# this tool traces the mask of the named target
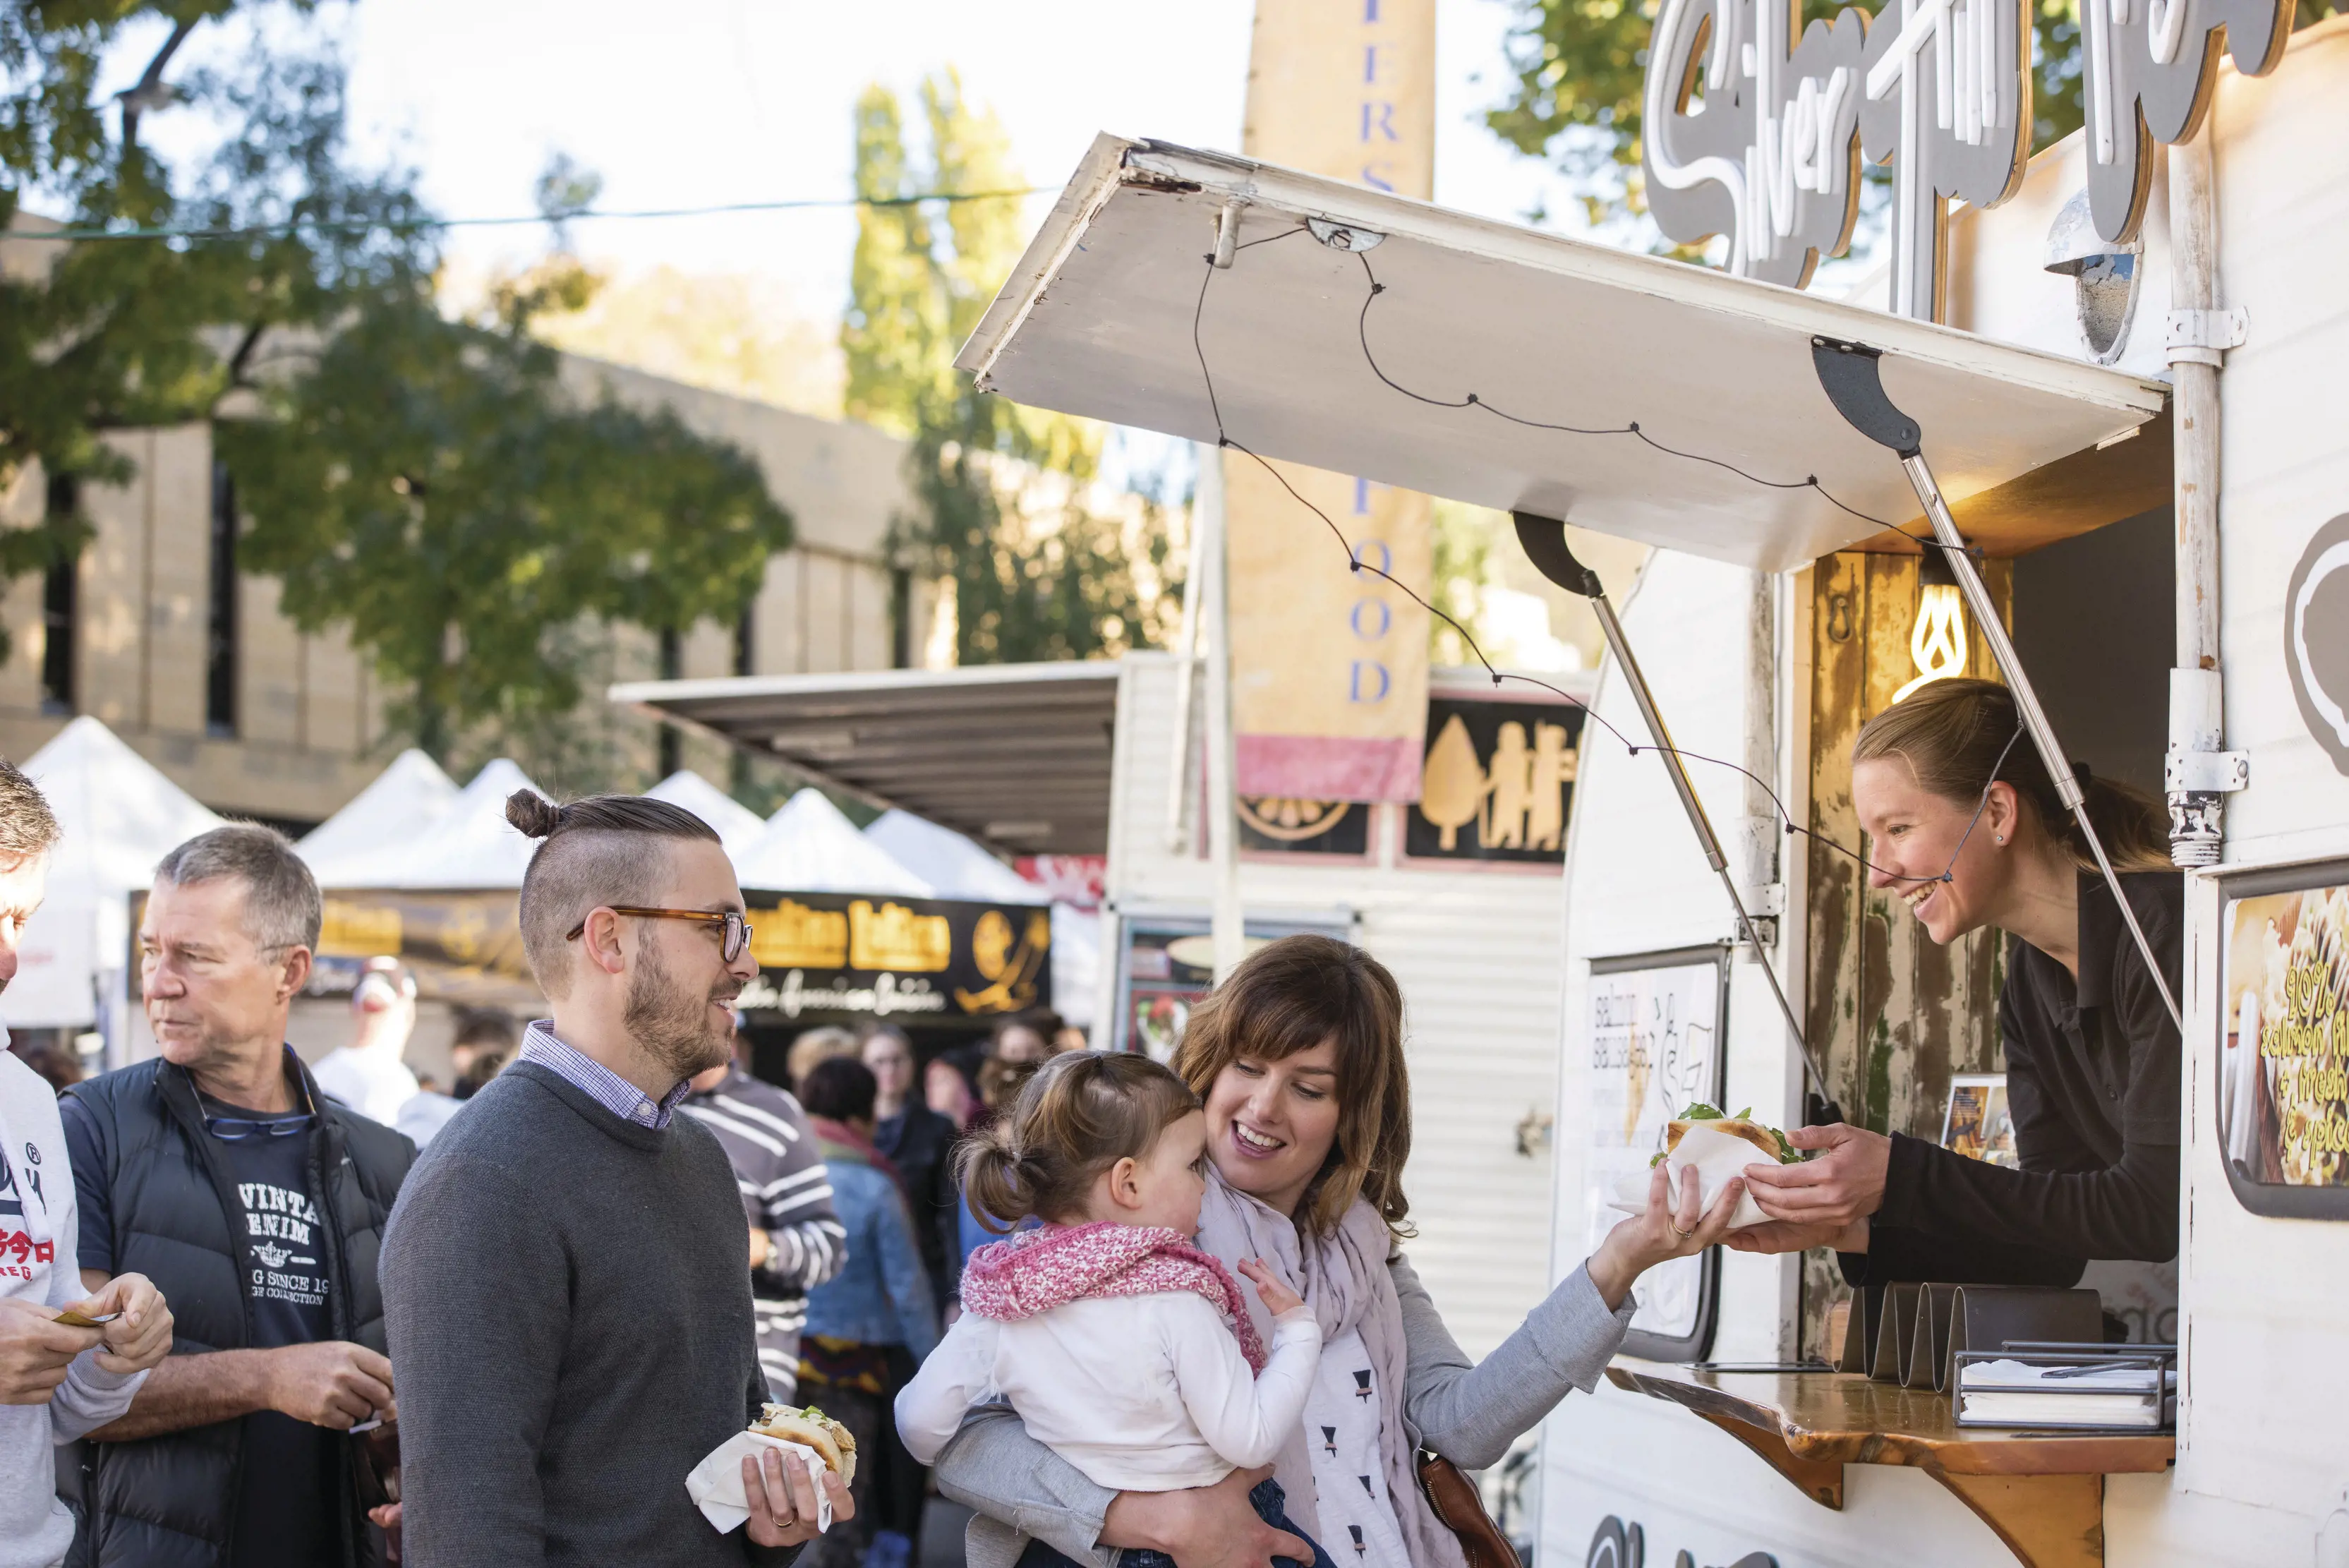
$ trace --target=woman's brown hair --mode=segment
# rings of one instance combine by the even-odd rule
[[[1062,1054],[1035,1069],[1009,1113],[963,1145],[956,1156],[958,1178],[976,1214],[988,1229],[1007,1228],[1030,1216],[1056,1222],[1080,1213],[1096,1177],[1123,1158],[1143,1158],[1167,1127],[1200,1108],[1198,1097],[1181,1078],[1144,1055],[1086,1051]]]
[[[1331,938],[1301,933],[1274,940],[1243,961],[1216,988],[1193,1007],[1174,1057],[1173,1067],[1203,1099],[1217,1076],[1238,1058],[1274,1063],[1331,1040],[1335,1048],[1340,1124],[1331,1151],[1306,1196],[1300,1217],[1316,1234],[1332,1231],[1358,1196],[1367,1200],[1398,1237],[1411,1234],[1401,1178],[1411,1143],[1410,1093],[1402,1047],[1402,999],[1391,972],[1361,949]]]
[[[2003,685],[1983,680],[1947,679],[1928,684],[1866,722],[1854,742],[1853,763],[1897,756],[1907,762],[1920,785],[1930,793],[1971,809],[1994,780],[2009,784],[2051,839],[2064,846],[2082,869],[2096,869],[2085,838],[2065,808],[2034,744],[2021,730],[2013,694]],[[2086,812],[2116,870],[2172,870],[2165,808],[2140,791],[2109,779],[2085,777]]]

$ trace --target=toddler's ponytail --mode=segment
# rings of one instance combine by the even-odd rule
[[[990,1127],[963,1143],[955,1158],[961,1187],[982,1227],[999,1232],[1029,1218],[1061,1222],[1080,1218],[1095,1179],[1123,1158],[1143,1158],[1166,1127],[1201,1107],[1198,1096],[1173,1072],[1144,1055],[1086,1051],[1064,1053],[1042,1065]]]
[[[1011,1124],[1006,1117],[964,1143],[957,1155],[957,1177],[972,1210],[984,1229],[999,1233],[1034,1214],[1032,1187],[1019,1180],[1019,1155],[1012,1144]]]

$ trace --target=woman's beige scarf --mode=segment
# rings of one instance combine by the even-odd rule
[[[1388,1490],[1413,1568],[1467,1568],[1457,1538],[1434,1515],[1416,1481],[1416,1431],[1407,1424],[1403,1409],[1408,1358],[1399,1299],[1386,1264],[1392,1240],[1384,1222],[1368,1202],[1357,1199],[1330,1234],[1307,1237],[1290,1219],[1229,1186],[1211,1169],[1197,1237],[1200,1247],[1231,1267],[1245,1258],[1261,1258],[1313,1309],[1326,1344],[1350,1332],[1359,1332],[1374,1369],[1381,1397],[1381,1448]],[[1305,1430],[1301,1422],[1285,1442],[1274,1463],[1290,1518],[1319,1540],[1318,1498]],[[1255,1292],[1246,1293],[1249,1314],[1268,1343],[1272,1323]]]

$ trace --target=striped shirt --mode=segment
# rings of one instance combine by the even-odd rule
[[[550,1020],[539,1020],[528,1024],[517,1059],[533,1062],[558,1075],[625,1121],[656,1130],[667,1128],[674,1108],[688,1089],[688,1081],[680,1080],[657,1103],[628,1080],[555,1038]]]
[[[795,1385],[808,1290],[836,1276],[845,1261],[845,1230],[836,1216],[828,1170],[795,1097],[735,1067],[711,1091],[686,1096],[679,1107],[715,1134],[733,1167],[750,1224],[767,1232],[771,1251],[763,1265],[752,1272],[753,1306],[761,1364],[778,1399],[788,1400]]]

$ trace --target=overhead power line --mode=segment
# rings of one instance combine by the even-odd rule
[[[704,206],[621,211],[599,211],[485,217],[420,217],[406,220],[367,218],[326,221],[295,220],[278,223],[224,227],[163,226],[128,228],[67,228],[46,232],[10,232],[6,239],[52,242],[168,239],[218,240],[309,233],[347,233],[378,229],[401,233],[444,229],[512,226],[592,221],[667,219],[773,212],[865,207],[888,209],[934,202],[948,203],[1022,198],[1058,187],[1028,187],[982,192],[936,192],[886,198],[845,197],[726,203]]]

